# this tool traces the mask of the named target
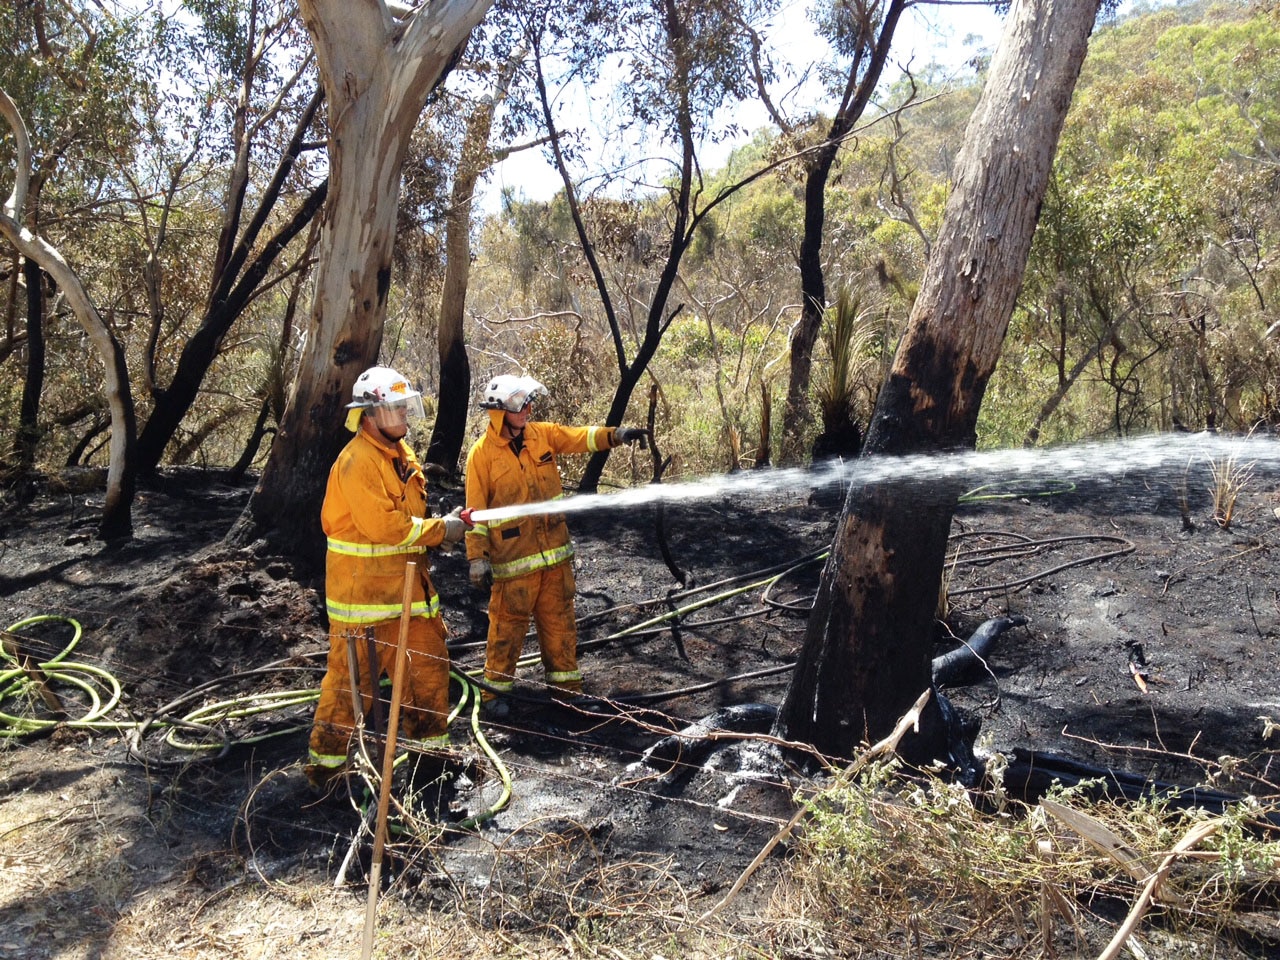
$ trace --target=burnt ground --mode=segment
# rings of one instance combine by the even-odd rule
[[[206,703],[317,686],[326,645],[319,583],[302,581],[291,560],[264,546],[232,551],[219,543],[250,492],[198,474],[175,473],[140,492],[134,541],[112,549],[92,539],[101,492],[59,488],[0,515],[0,613],[6,626],[43,614],[79,620],[84,635],[66,659],[108,672],[119,680],[123,698],[99,726],[63,725],[5,737],[0,754],[0,957],[353,956],[363,921],[367,851],[344,873],[343,860],[361,816],[344,797],[315,798],[300,773],[312,703],[287,705],[230,724],[225,743],[164,725]],[[480,728],[511,777],[511,800],[476,829],[442,837],[425,857],[387,859],[391,902],[448,911],[461,903],[481,928],[539,931],[611,892],[652,890],[673,925],[697,916],[719,899],[790,814],[794,779],[778,790],[736,776],[742,753],[686,756],[686,767],[637,762],[662,735],[730,705],[780,702],[835,519],[827,498],[788,493],[666,507],[660,538],[653,509],[574,515],[583,665],[590,689],[623,709],[623,719],[562,709],[540,697],[533,670],[509,720]],[[1029,623],[1005,633],[973,680],[948,692],[976,733],[979,753],[1037,751],[1187,787],[1217,773],[1213,786],[1234,793],[1275,791],[1277,738],[1264,718],[1280,719],[1279,479],[1260,475],[1242,492],[1229,528],[1213,523],[1206,482],[1135,476],[1044,487],[993,486],[955,514],[946,633],[965,636],[990,616],[1020,613]],[[434,569],[458,669],[480,664],[485,618],[459,553],[435,558]],[[452,822],[484,814],[503,795],[500,771],[482,751],[464,716],[452,732],[476,760],[438,796],[437,819]],[[20,629],[36,658],[48,660],[72,635],[65,620],[46,620]],[[734,912],[761,910],[786,860],[774,856],[733,904]],[[678,622],[639,626],[669,609],[715,599]],[[7,715],[49,716],[46,705],[7,699],[0,708]],[[88,708],[78,687],[55,684],[72,716]],[[592,890],[579,880],[584,857],[596,864]],[[682,594],[663,553],[690,578]],[[434,942],[425,955],[451,956],[449,943]]]

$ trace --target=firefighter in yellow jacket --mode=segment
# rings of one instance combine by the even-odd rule
[[[456,513],[442,518],[429,517],[424,471],[405,439],[409,415],[423,416],[421,396],[404,377],[389,367],[372,367],[356,379],[345,426],[356,434],[340,453],[330,471],[320,519],[327,538],[326,603],[330,627],[330,650],[310,740],[308,779],[318,788],[346,768],[354,717],[347,644],[354,643],[363,708],[371,706],[373,690],[365,628],[373,628],[377,675],[393,676],[407,562],[416,562],[416,574],[412,587],[401,717],[402,741],[408,748],[434,753],[448,747],[447,729],[449,662],[439,600],[429,577],[426,550],[458,543],[467,527]]]
[[[471,584],[478,589],[491,588],[485,671],[487,686],[499,691],[510,690],[530,619],[535,623],[546,683],[554,691],[572,696],[582,691],[582,678],[577,661],[574,598],[573,548],[563,514],[539,514],[474,525],[465,536]],[[466,503],[473,511],[553,500],[564,495],[556,454],[594,452],[644,439],[646,433],[639,428],[573,427],[530,420],[533,402],[547,393],[545,387],[533,378],[502,374],[488,383],[481,406],[491,412],[487,432],[469,449],[466,464]],[[485,712],[492,717],[505,714],[507,705],[485,690]]]

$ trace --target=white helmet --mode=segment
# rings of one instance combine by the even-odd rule
[[[494,377],[487,386],[480,407],[487,409],[498,409],[514,413],[518,413],[537,398],[547,396],[548,392],[543,384],[531,377],[506,374]]]
[[[374,366],[361,373],[353,385],[353,402],[347,406],[347,410],[360,410],[381,407],[406,407],[409,414],[420,418],[425,416],[421,393],[413,388],[407,379],[395,370],[388,367]]]

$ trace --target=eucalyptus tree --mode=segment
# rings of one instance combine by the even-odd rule
[[[30,141],[23,118],[8,94],[0,89],[0,115],[7,121],[16,145],[13,190],[0,211],[0,232],[25,257],[39,264],[70,300],[74,312],[97,351],[105,369],[105,390],[111,416],[111,443],[105,505],[98,532],[102,539],[113,540],[130,536],[132,529],[131,509],[135,493],[136,423],[124,353],[119,341],[87,292],[79,276],[54,245],[24,223],[32,165]]]
[[[107,538],[127,536],[131,529],[136,426],[123,346],[111,321],[115,304],[105,312],[93,298],[94,275],[104,272],[109,258],[96,255],[85,238],[104,235],[97,225],[111,222],[119,191],[111,178],[113,154],[130,152],[139,140],[132,105],[148,87],[140,72],[129,21],[112,16],[109,8],[84,9],[32,0],[17,5],[2,27],[7,55],[0,63],[0,90],[5,91],[5,116],[11,135],[0,148],[7,164],[13,164],[13,189],[4,211],[3,231],[15,250],[6,287],[4,337],[0,358],[25,357],[23,392],[14,447],[19,472],[32,470],[47,429],[41,425],[55,420],[69,428],[89,417],[94,423],[72,448],[73,455],[110,424],[107,500],[98,535]],[[83,328],[104,369],[82,357],[84,336],[54,334],[76,357],[45,347],[67,306]],[[69,387],[65,401],[50,416],[42,416],[45,394],[53,379]],[[45,296],[41,275],[49,275],[59,293],[55,301]],[[21,330],[14,320],[26,301],[26,321]],[[106,384],[104,400],[90,399]],[[25,298],[18,282],[26,275]],[[48,376],[53,363],[57,377]]]
[[[120,318],[111,362],[120,364],[120,383],[138,382],[152,412],[135,443],[137,392],[128,391],[128,431],[119,427],[121,416],[113,414],[110,475],[132,490],[135,471],[152,471],[195,398],[232,322],[275,281],[268,275],[278,255],[318,209],[324,190],[313,188],[292,218],[271,220],[321,100],[314,84],[303,84],[307,55],[290,59],[281,48],[294,30],[292,5],[253,0],[245,6],[193,2],[181,18],[150,10],[125,16],[59,6],[46,11],[42,2],[22,5],[32,20],[30,52],[8,65],[53,143],[36,157],[26,208],[36,217],[41,185],[69,183],[62,192],[82,203],[89,196],[93,214],[82,222],[63,204],[49,220],[61,224],[67,258],[90,265],[83,295],[106,322]],[[26,395],[39,396],[42,380],[34,362],[43,355],[36,337],[28,336]],[[273,168],[267,134],[292,139]],[[229,418],[225,410],[210,417],[192,436],[203,436]],[[128,432],[126,465],[118,469],[116,449]],[[202,226],[216,216],[211,232],[218,244],[202,244]],[[53,95],[61,84],[71,105],[61,113]],[[36,405],[23,400],[23,422],[34,422]],[[83,439],[72,451],[78,460],[89,446]],[[202,299],[198,290],[200,277],[211,278]],[[60,163],[64,175],[51,179],[52,163]],[[70,44],[77,30],[84,37],[78,49]],[[38,330],[35,305],[27,329]],[[112,521],[111,528],[126,532],[127,523]],[[265,166],[274,174],[262,179],[257,172]],[[220,176],[226,188],[215,196]],[[66,370],[67,358],[53,357]]]
[[[835,61],[825,66],[834,99],[829,119],[809,118],[799,121],[788,118],[768,94],[769,65],[763,54],[763,41],[754,36],[754,73],[760,98],[776,125],[789,136],[798,136],[806,125],[820,126],[821,132],[815,144],[803,154],[804,184],[803,229],[799,252],[801,316],[791,336],[788,385],[783,417],[781,462],[794,464],[802,459],[805,431],[812,419],[809,397],[813,351],[827,307],[827,301],[822,249],[826,222],[827,187],[837,156],[850,137],[879,85],[898,23],[912,0],[856,0],[821,5],[819,21],[821,32],[830,42]]]
[[[437,328],[439,379],[437,410],[425,460],[455,475],[464,443],[471,392],[471,370],[465,342],[465,308],[472,260],[473,198],[479,181],[492,165],[538,143],[491,145],[495,114],[507,101],[527,51],[521,46],[502,41],[501,34],[496,42],[499,63],[490,88],[465,108],[466,119],[452,181],[449,206],[445,216],[445,271],[440,298]],[[452,97],[448,105],[457,108],[460,98]],[[508,126],[504,131],[508,137],[515,131]]]
[[[1166,102],[1158,118],[1174,121],[1178,135],[1169,163],[1201,212],[1202,235],[1194,267],[1183,280],[1171,310],[1174,326],[1182,335],[1182,370],[1195,374],[1178,380],[1198,384],[1187,413],[1198,417],[1191,425],[1212,424],[1222,429],[1249,430],[1260,424],[1280,425],[1280,209],[1276,189],[1276,172],[1280,165],[1280,23],[1274,3],[1207,9],[1202,21],[1179,24],[1161,35],[1148,73],[1155,78],[1176,77],[1188,94],[1185,105]],[[1136,77],[1134,83],[1153,82],[1147,77]]]
[[[999,371],[991,386],[1001,405],[984,413],[984,423],[1015,443],[1014,428],[1025,433],[1025,442],[1151,429],[1244,429],[1274,416],[1276,350],[1265,335],[1276,314],[1267,307],[1279,279],[1274,269],[1278,220],[1271,161],[1280,115],[1274,108],[1280,33],[1272,17],[1249,8],[1184,5],[1139,14],[1100,32],[1093,44],[1064,131],[1011,336],[1023,360],[1015,372]]]
[[[322,207],[328,186],[321,172],[310,169],[305,154],[319,147],[314,132],[323,99],[308,45],[297,43],[294,5],[288,0],[249,0],[243,8],[195,2],[189,5],[198,18],[194,30],[172,22],[163,23],[157,53],[165,55],[168,68],[184,77],[181,95],[172,84],[168,97],[182,99],[159,110],[173,120],[184,104],[203,118],[176,147],[172,124],[152,139],[152,152],[161,160],[152,184],[137,184],[138,232],[147,255],[142,277],[151,321],[142,371],[153,407],[139,435],[139,471],[153,473],[197,398],[231,328],[255,299],[302,266],[297,259],[280,270],[276,263]],[[218,196],[206,186],[217,240],[204,263],[185,258],[176,261],[181,271],[195,270],[208,281],[202,302],[174,303],[166,290],[165,262],[175,263],[171,250],[191,243],[185,231],[174,236],[169,229],[176,205],[189,200],[196,183],[223,184]],[[163,338],[177,343],[166,352],[179,354],[167,381],[156,357]],[[186,322],[188,313],[196,315],[194,328]]]
[[[724,108],[750,94],[749,73],[743,68],[749,53],[749,32],[741,27],[769,13],[770,3],[746,3],[736,0],[683,4],[670,0],[587,0],[569,4],[520,5],[514,12],[524,26],[537,102],[552,161],[561,177],[564,198],[607,330],[618,378],[604,421],[612,426],[621,422],[633,393],[682,304],[672,304],[682,259],[704,218],[714,206],[742,186],[742,182],[708,191],[698,155],[703,144],[727,133]],[[649,276],[622,286],[611,281],[606,262],[607,230],[642,202],[662,204],[663,234],[645,238],[653,268]],[[578,136],[583,104],[598,97],[609,102],[608,123],[595,129],[594,136],[608,146],[595,154]],[[579,483],[583,490],[596,489],[608,454],[593,455]],[[594,88],[588,96],[569,93],[577,82],[621,78],[612,89]],[[626,316],[634,306],[638,315],[633,325]]]
[[[378,360],[389,291],[402,163],[410,138],[427,98],[488,8],[489,0],[451,0],[392,10],[381,0],[351,4],[343,0],[301,0],[302,15],[314,43],[329,114],[328,183],[310,324],[292,391],[260,481],[231,539],[237,541],[273,530],[294,545],[304,557],[318,562],[324,544],[317,520],[327,472],[343,442],[342,413],[357,375]]]
[[[955,181],[915,305],[872,417],[862,456],[877,458],[975,447],[977,416],[1013,310],[1059,137],[1098,10],[1098,0],[1015,0],[957,163]],[[891,484],[871,482],[850,487],[808,625],[803,648],[776,725],[778,735],[812,744],[831,756],[851,757],[860,742],[882,738],[930,685],[933,629],[952,515],[963,478],[935,482],[908,495]],[[942,756],[943,726],[935,710],[905,750],[911,756]]]
[[[1117,412],[1134,369],[1166,351],[1167,343],[1132,350],[1125,344],[1140,335],[1146,321],[1167,313],[1196,240],[1189,209],[1179,189],[1158,171],[1091,178],[1085,170],[1066,162],[1058,167],[1046,197],[1016,321],[1023,329],[1025,363],[1016,375],[1020,395],[1041,401],[1022,442],[1032,447],[1078,383],[1092,370],[1114,390],[1113,415],[1082,426],[1086,435],[1106,427],[1107,421],[1122,435],[1132,425]],[[1052,371],[1052,384],[1043,396],[1035,388],[1042,370]]]

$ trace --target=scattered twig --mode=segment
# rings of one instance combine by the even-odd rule
[[[1098,960],[1112,960],[1119,954],[1158,894],[1174,863],[1195,846],[1218,831],[1221,825],[1220,820],[1207,820],[1194,825],[1174,847],[1147,881],[1138,899],[1108,945],[1099,956]]]
[[[1256,633],[1259,639],[1265,639],[1265,635],[1258,622],[1256,611],[1253,604],[1250,587],[1248,583],[1244,584],[1247,604]]]
[[[878,757],[895,751],[903,736],[911,729],[918,729],[920,715],[930,696],[932,690],[926,689],[898,723],[888,736],[865,750],[842,771],[845,778],[851,777],[870,762]],[[808,806],[802,806],[766,844],[735,882],[729,891],[721,900],[702,915],[699,922],[705,922],[735,898],[745,884],[776,846],[787,839],[808,811]]]

